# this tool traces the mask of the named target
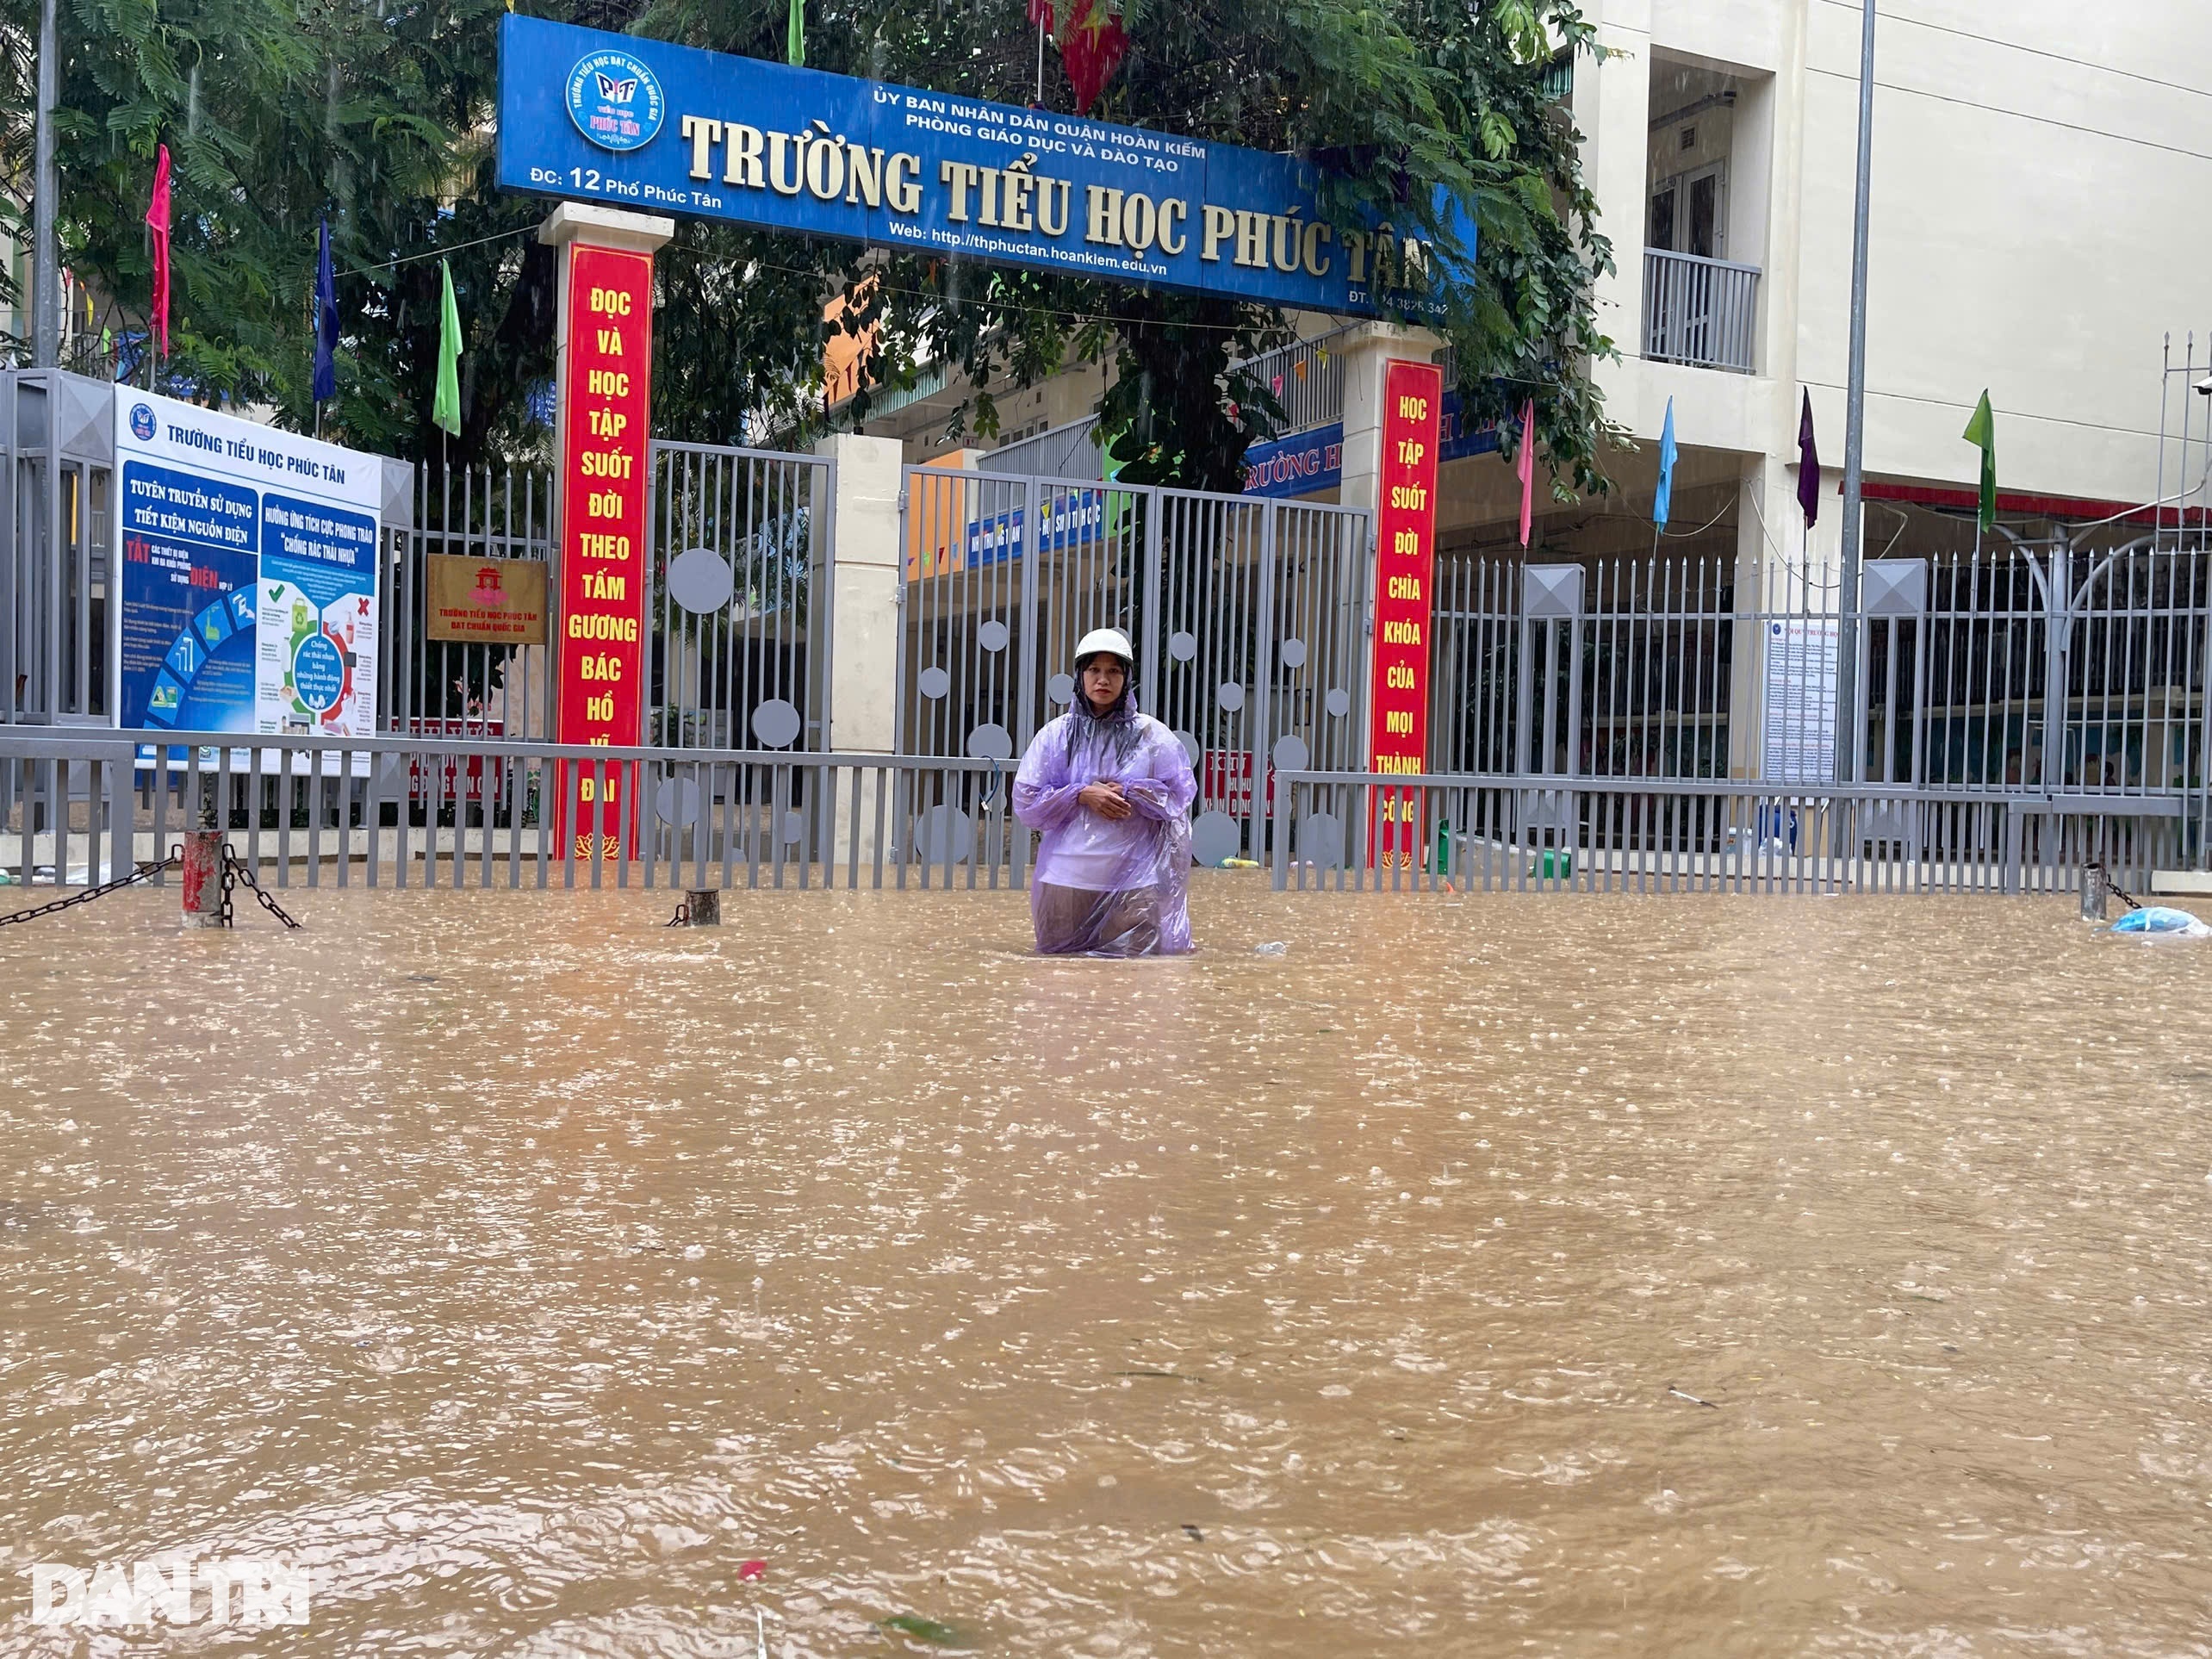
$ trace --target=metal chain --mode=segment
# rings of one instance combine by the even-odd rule
[[[0,917],[0,926],[26,922],[86,904],[115,892],[146,881],[167,869],[182,866],[182,846],[173,847],[166,859],[138,862],[130,873],[44,904]],[[220,925],[227,929],[234,926],[233,896],[237,881],[242,879],[263,908],[280,921],[287,930],[301,930],[302,924],[289,915],[259,884],[252,873],[226,842],[221,848],[221,883]]]
[[[2131,910],[2141,910],[2144,907],[2141,902],[2122,889],[2114,881],[2106,866],[2100,861],[2091,861],[2085,867],[2085,879],[2095,879],[2102,882],[2107,891],[2127,904]]]
[[[235,879],[242,878],[262,907],[282,923],[287,930],[301,930],[301,924],[288,914],[258,883],[250,867],[238,858],[227,842],[222,848],[222,926],[233,926],[232,896]]]
[[[148,879],[165,870],[181,864],[181,850],[174,850],[167,859],[138,862],[128,874],[89,888],[81,892],[0,917],[0,926],[26,922],[83,904]]]

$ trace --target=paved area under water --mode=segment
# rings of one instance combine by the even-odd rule
[[[2053,901],[1276,898],[1252,879],[1203,878],[1194,904],[1203,955],[1141,965],[1032,960],[1019,895],[731,895],[720,932],[668,932],[660,894],[296,894],[300,935],[250,911],[234,936],[182,932],[169,894],[134,893],[0,935],[0,1653],[232,1651],[241,1633],[33,1629],[30,1563],[278,1555],[313,1569],[310,1624],[255,1637],[255,1653],[755,1656],[972,1651],[1042,1655],[2201,1654],[2212,1650],[2212,949],[2099,937]]]

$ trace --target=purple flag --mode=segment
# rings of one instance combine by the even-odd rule
[[[1804,395],[1799,437],[1800,465],[1797,494],[1808,529],[1817,523],[1821,487],[1821,473],[1815,438],[1814,422],[1808,388]]]

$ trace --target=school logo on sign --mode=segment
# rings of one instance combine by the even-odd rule
[[[640,149],[657,134],[666,114],[662,90],[652,70],[638,57],[624,50],[607,49],[592,52],[576,62],[567,78],[565,103],[575,126],[587,140],[610,152],[624,152]]]
[[[156,428],[155,418],[150,407],[144,403],[137,403],[130,411],[130,426],[134,436],[141,441],[149,441],[153,438]]]

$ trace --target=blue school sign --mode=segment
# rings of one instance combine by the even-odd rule
[[[501,20],[497,183],[508,190],[1052,270],[1101,280],[1235,295],[1281,307],[1350,314],[1440,316],[1448,274],[1436,244],[1385,224],[1341,233],[1320,212],[1314,170],[1292,158],[1043,111],[981,102],[508,14]],[[1463,258],[1474,257],[1475,227],[1453,212]]]
[[[1246,450],[1245,494],[1296,499],[1341,488],[1344,425],[1339,421],[1252,445]],[[1444,462],[1501,450],[1502,443],[1494,421],[1482,420],[1469,427],[1463,419],[1461,395],[1455,390],[1446,393],[1440,415],[1438,460]]]

